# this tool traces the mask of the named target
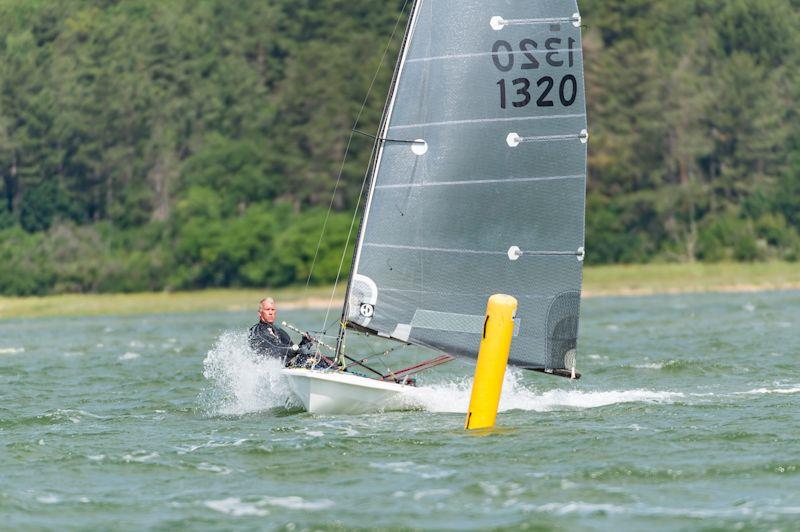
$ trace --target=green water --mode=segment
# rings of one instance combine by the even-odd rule
[[[470,366],[456,363],[431,374],[415,397],[421,410],[368,416],[313,417],[287,403],[288,391],[272,365],[254,362],[243,348],[241,331],[253,321],[253,312],[96,318],[5,320],[0,327],[0,529],[155,529],[488,528],[591,530],[800,530],[800,292],[761,294],[592,299],[583,304],[579,366],[585,377],[577,383],[540,375],[512,373],[506,383],[497,432],[479,437],[461,431],[468,398]],[[305,328],[316,328],[325,317],[320,313],[282,312],[280,316]]]

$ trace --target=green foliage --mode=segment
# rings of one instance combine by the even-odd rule
[[[401,36],[396,36],[383,63],[380,59],[404,1],[361,0],[179,0],[168,2],[156,0],[0,0],[0,294],[32,294],[60,292],[156,290],[218,286],[274,286],[331,282],[348,271],[354,234],[347,240],[372,142],[356,136],[328,212],[348,137],[377,68],[378,75],[357,126],[366,131],[376,130]],[[587,250],[590,263],[666,261],[799,259],[800,255],[800,29],[800,3],[790,0],[583,0],[587,101],[591,132],[587,210]]]
[[[7,295],[36,295],[46,292],[52,284],[54,279],[54,274],[50,260],[43,252],[41,244],[44,239],[44,233],[30,234],[17,227],[13,227],[0,232],[0,262],[3,266],[0,270],[0,293]]]
[[[262,279],[253,279],[252,272],[261,263],[267,261],[274,244],[273,235],[278,229],[276,210],[267,204],[256,204],[250,207],[240,216],[225,218],[220,215],[220,198],[211,191],[207,190],[193,195],[204,203],[204,208],[198,203],[185,206],[186,210],[205,208],[205,212],[190,217],[176,229],[175,257],[178,267],[170,278],[170,284],[177,288],[221,286],[237,286],[258,284]]]
[[[730,211],[710,220],[700,231],[698,255],[701,259],[709,261],[733,260],[744,261],[751,261],[762,258],[753,225],[751,221],[740,216],[738,212]]]
[[[344,255],[343,272],[349,271],[350,259],[354,253],[352,239],[345,251],[345,243],[351,221],[351,215],[334,213],[329,217],[325,227],[325,211],[320,209],[307,212],[290,220],[288,227],[277,236],[274,255],[272,261],[272,267],[269,271],[270,278],[278,285],[287,284],[294,281],[308,281],[311,274],[310,267],[314,263],[313,275],[310,280],[312,284],[327,284],[335,281]],[[320,241],[324,225],[325,233]]]
[[[26,189],[19,203],[19,223],[26,231],[33,232],[42,231],[48,229],[59,212],[65,210],[64,203],[56,182],[51,179]]]
[[[786,161],[800,153],[800,146],[791,142],[800,137],[800,123],[796,101],[800,94],[798,28],[800,17],[797,3],[787,0],[748,1],[744,0],[687,0],[646,2],[617,0],[588,0],[582,5],[589,30],[584,37],[588,110],[593,137],[590,147],[587,246],[591,263],[660,260],[756,260],[795,257],[800,191],[796,185],[797,167],[791,169]]]

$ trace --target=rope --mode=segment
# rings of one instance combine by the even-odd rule
[[[406,7],[409,0],[405,0],[397,19],[378,66],[373,76],[366,94],[359,109],[346,145],[345,152],[340,166],[338,172],[330,203],[328,208],[309,272],[302,299],[306,298],[311,280],[318,257],[320,248],[322,243],[338,189],[343,175],[351,144],[357,127],[370,96],[372,90],[383,65]],[[342,252],[345,254],[349,237]],[[327,313],[325,321],[327,323]]]
[[[394,139],[388,138],[380,137],[355,129],[354,128],[353,132],[373,139],[377,141],[386,142],[390,142],[412,144],[425,144],[425,141],[417,140]]]

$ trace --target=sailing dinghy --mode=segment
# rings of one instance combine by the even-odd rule
[[[528,370],[574,378],[584,247],[587,133],[580,17],[576,0],[416,0],[412,8],[372,156],[364,211],[347,289],[335,354],[340,370],[292,368],[284,370],[293,390],[308,411],[322,413],[353,413],[409,406],[401,399],[410,386],[401,378],[383,375],[374,379],[341,371],[347,358],[344,341],[349,330],[474,360],[483,334],[485,304],[492,293],[512,294],[519,302],[509,364]]]

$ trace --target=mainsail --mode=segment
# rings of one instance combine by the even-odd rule
[[[380,134],[344,310],[344,321],[348,327],[462,356],[475,357],[483,331],[485,303],[490,295],[503,292],[518,298],[517,324],[509,362],[525,368],[557,372],[574,368],[583,262],[587,134],[580,22],[576,0],[417,0],[412,10]]]

